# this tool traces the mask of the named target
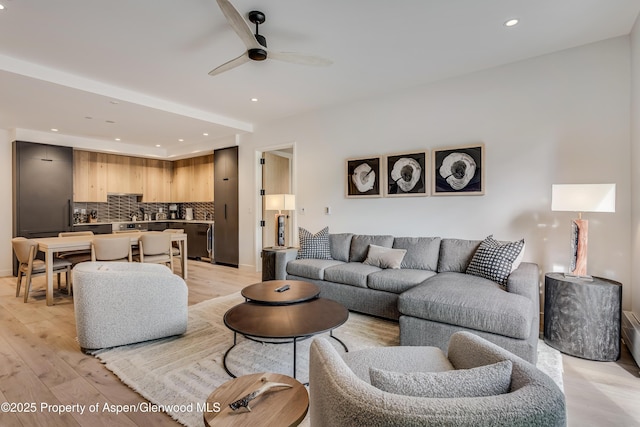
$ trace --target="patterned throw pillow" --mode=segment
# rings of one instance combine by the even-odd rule
[[[330,250],[329,235],[329,229],[326,227],[315,234],[312,234],[307,230],[299,226],[299,236],[300,248],[297,255],[297,259],[332,259]]]
[[[519,241],[502,243],[494,239],[493,236],[488,236],[480,245],[476,251],[465,273],[485,278],[504,286],[507,284],[507,279],[512,270],[513,265],[523,251],[525,243],[523,239]]]

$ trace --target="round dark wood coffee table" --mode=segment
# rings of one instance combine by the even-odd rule
[[[223,358],[223,365],[227,373],[233,377],[237,377],[228,369],[226,361],[228,354],[237,344],[237,334],[241,334],[248,339],[262,343],[277,344],[293,343],[293,377],[296,378],[296,360],[297,342],[328,331],[331,337],[340,343],[348,353],[348,347],[339,339],[334,336],[332,331],[343,324],[348,320],[349,312],[345,307],[335,301],[322,298],[316,298],[299,303],[284,305],[269,305],[249,301],[233,307],[224,314],[224,324],[235,333],[233,344],[226,352]]]
[[[246,287],[241,292],[242,296],[249,301],[271,305],[282,305],[299,303],[319,297],[320,289],[315,285],[309,282],[294,280],[275,280],[257,283]],[[290,289],[280,292],[275,290],[288,285]]]

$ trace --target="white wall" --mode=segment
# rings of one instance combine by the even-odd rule
[[[590,221],[589,273],[630,283],[630,128],[630,66],[628,37],[622,37],[411,89],[404,92],[289,118],[276,123],[256,127],[254,134],[240,137],[240,191],[241,265],[256,265],[255,153],[265,147],[296,141],[294,186],[299,208],[305,207],[306,215],[297,214],[297,224],[314,232],[328,224],[331,232],[373,233],[412,236],[436,236],[481,239],[490,234],[499,239],[525,238],[527,245],[526,260],[538,262],[543,272],[568,270],[571,213],[550,212],[550,192],[552,183],[617,183],[617,209],[615,214],[585,214]],[[460,197],[345,199],[345,159],[473,143],[484,142],[486,153],[486,195]],[[628,285],[624,290],[624,305],[630,306]],[[332,206],[332,215],[324,215],[324,206]]]
[[[0,182],[5,184],[0,185],[0,200],[4,201],[0,205],[0,218],[4,218],[0,222],[0,242],[4,242],[0,245],[0,277],[12,275],[12,247],[10,241],[12,237],[12,152],[11,137],[8,131],[0,128]]]
[[[632,213],[631,230],[630,234],[633,240],[633,245],[631,253],[631,259],[635,261],[639,259],[640,253],[640,194],[637,193],[640,189],[640,148],[640,16],[636,22],[630,37],[631,41],[631,154],[631,163]],[[638,315],[640,315],[640,263],[636,262],[632,262],[632,276],[629,288],[632,295],[632,310]]]

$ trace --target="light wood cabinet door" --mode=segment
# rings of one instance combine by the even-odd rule
[[[214,198],[213,177],[213,155],[207,155],[193,158],[177,160],[173,162],[173,180],[171,190],[173,202],[213,202]]]
[[[144,159],[135,157],[107,154],[107,171],[108,177],[107,192],[114,193],[142,194],[144,190],[143,186],[144,164]]]
[[[107,202],[107,154],[77,150],[74,150],[73,157],[73,163],[74,201],[81,202]]]
[[[171,189],[173,169],[172,162],[152,159],[145,159],[144,165],[143,184],[143,202],[172,202],[172,194]]]

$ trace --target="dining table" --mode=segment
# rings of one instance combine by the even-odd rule
[[[45,257],[46,279],[46,305],[49,306],[53,305],[53,260],[57,253],[62,252],[80,250],[89,250],[94,236],[88,235],[77,235],[73,236],[38,238],[32,239],[38,243],[38,250],[44,253]],[[187,265],[187,233],[170,233],[172,241],[180,243],[182,247],[180,252],[181,264],[181,277],[186,280],[188,278]],[[156,232],[143,232],[130,233],[132,246],[138,245],[139,237],[147,233],[158,233]],[[115,233],[110,235],[99,235],[101,238],[110,236],[117,237],[122,237],[124,233]]]

